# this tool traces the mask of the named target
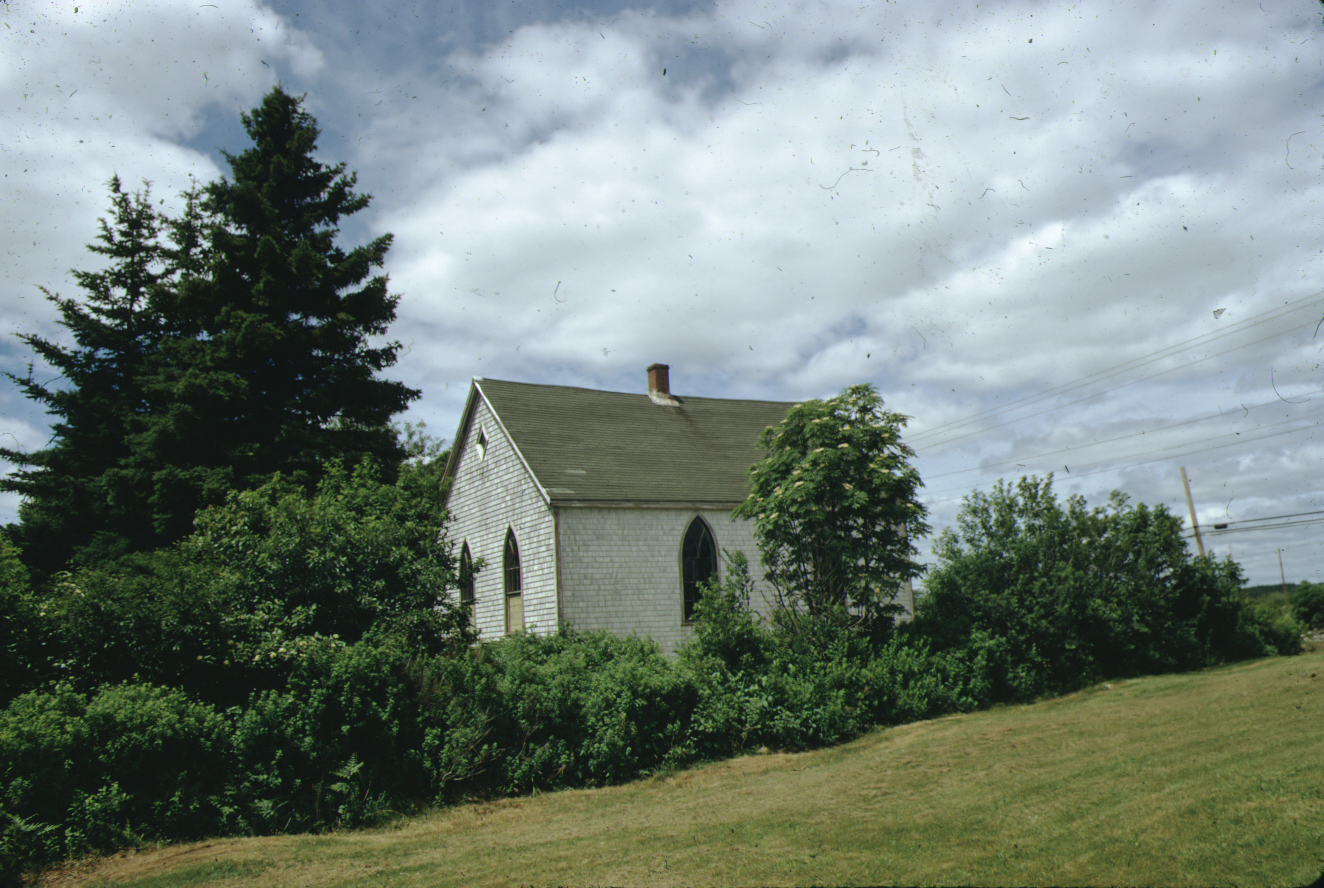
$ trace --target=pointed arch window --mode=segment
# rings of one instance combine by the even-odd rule
[[[522,581],[518,547],[512,530],[508,530],[505,541],[503,556],[504,590],[507,596],[518,594],[522,591]]]
[[[522,575],[518,547],[512,529],[508,529],[503,550],[503,581],[505,597],[506,633],[511,634],[523,631],[524,626],[522,592]]]
[[[459,574],[458,583],[460,603],[462,607],[472,609],[474,602],[474,574],[470,550],[466,541],[462,546],[459,564]]]
[[[717,576],[717,547],[710,527],[701,517],[695,516],[688,526],[683,539],[681,565],[684,621],[693,621],[695,608],[698,602],[701,584]]]

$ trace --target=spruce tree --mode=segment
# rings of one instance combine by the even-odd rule
[[[228,489],[252,489],[278,471],[300,485],[313,486],[331,459],[355,463],[370,456],[392,475],[405,455],[389,422],[419,393],[376,374],[395,363],[399,342],[373,343],[395,317],[397,298],[388,293],[386,275],[378,273],[392,238],[387,234],[346,252],[337,243],[339,220],[367,207],[370,197],[353,192],[356,178],[343,164],[325,165],[314,157],[319,129],[301,101],[278,86],[242,121],[254,145],[236,156],[223,151],[233,176],[207,185],[201,207],[206,219],[205,268],[182,275],[169,311],[177,326],[150,361],[145,385],[150,406],[131,444],[133,464],[153,474],[153,531],[164,540],[187,534],[197,508],[222,501]]]
[[[339,220],[367,207],[370,197],[354,193],[355,175],[314,158],[319,129],[298,98],[277,87],[242,121],[254,145],[236,156],[223,151],[233,176],[186,192],[184,213],[172,219],[156,212],[146,191],[126,195],[117,179],[111,182],[113,216],[90,249],[111,259],[106,271],[74,273],[86,295],[82,302],[50,295],[76,345],[70,349],[32,334],[21,337],[41,359],[59,370],[65,381],[60,388],[10,374],[22,390],[56,417],[50,447],[31,454],[0,449],[0,456],[20,466],[0,486],[24,496],[14,537],[37,574],[171,543],[190,533],[197,509],[223,502],[230,490],[256,488],[276,473],[311,489],[333,459],[355,464],[370,456],[391,479],[406,454],[389,421],[419,393],[377,374],[395,363],[399,342],[374,342],[395,318],[396,301],[380,271],[392,237],[385,235],[346,252],[337,243]]]
[[[129,194],[117,176],[110,181],[111,216],[100,220],[100,234],[88,250],[110,261],[102,271],[72,271],[84,297],[80,300],[42,290],[59,311],[60,323],[74,340],[72,348],[32,333],[19,336],[39,358],[59,372],[60,385],[36,381],[31,363],[26,376],[5,374],[54,418],[50,446],[30,454],[0,448],[0,457],[20,467],[0,482],[0,489],[21,494],[20,525],[10,528],[30,565],[43,574],[64,567],[75,552],[90,548],[106,555],[141,547],[148,543],[143,498],[127,491],[122,469],[133,424],[147,407],[140,379],[148,356],[158,347],[164,330],[158,303],[161,285],[171,274],[167,252],[160,239],[160,221],[147,188]]]

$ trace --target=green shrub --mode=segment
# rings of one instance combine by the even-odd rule
[[[232,494],[223,507],[204,510],[198,515],[196,532],[180,546],[185,557],[213,572],[218,596],[224,601],[246,648],[239,653],[266,653],[298,637],[337,637],[352,644],[382,621],[396,621],[435,610],[449,637],[467,644],[467,615],[447,592],[455,578],[449,550],[437,540],[444,516],[434,492],[425,490],[408,471],[394,485],[381,482],[377,467],[366,461],[351,471],[338,464],[331,464],[313,496],[278,476],[255,490]]]
[[[349,644],[367,636],[373,644],[398,635],[420,650],[439,654],[473,641],[467,614],[447,591],[453,577],[449,552],[436,536],[444,518],[435,491],[421,483],[423,469],[406,466],[395,484],[385,484],[367,461],[351,473],[337,464],[330,467],[313,495],[278,476],[257,489],[232,495],[225,505],[200,512],[194,534],[173,549],[132,555],[53,580],[40,603],[50,635],[43,667],[87,692],[105,683],[137,680],[182,687],[197,697],[224,707],[243,705],[254,690],[283,690],[299,653],[328,639]],[[22,603],[0,589],[0,631],[21,621],[6,616]]]
[[[47,654],[51,667],[60,678],[87,692],[105,684],[133,681],[187,688],[196,695],[216,691],[220,702],[240,702],[247,694],[237,684],[227,637],[225,605],[215,594],[209,572],[183,558],[177,549],[128,555],[109,565],[58,576],[49,585],[42,604],[51,639]]]
[[[111,850],[143,840],[179,840],[224,831],[229,825],[224,801],[228,756],[226,720],[209,706],[188,700],[180,690],[124,683],[104,688],[90,698],[65,685],[19,696],[0,715],[0,825],[4,857],[0,870],[29,868],[64,857]]]
[[[1291,606],[1297,619],[1311,629],[1316,630],[1324,628],[1324,584],[1312,584],[1302,581],[1299,585],[1293,588],[1290,593]]]
[[[233,750],[236,778],[231,789],[233,803],[246,829],[264,833],[360,826],[388,811],[414,808],[432,800],[424,757],[418,693],[419,654],[396,639],[380,645],[361,643],[347,648],[327,639],[305,647],[294,659],[286,688],[258,692],[244,709],[235,711]]]
[[[1309,627],[1297,617],[1295,610],[1289,602],[1266,597],[1258,600],[1248,602],[1243,610],[1247,631],[1255,635],[1264,649],[1278,655],[1294,655],[1302,652],[1302,637]]]
[[[631,779],[684,756],[683,745],[688,716],[693,707],[691,690],[653,643],[636,637],[618,638],[606,633],[581,633],[565,627],[550,636],[516,635],[481,646],[471,656],[434,659],[424,680],[427,732],[425,746],[439,796],[476,792],[519,793],[570,786],[601,785]]]
[[[6,705],[12,698],[36,685],[42,670],[38,654],[42,641],[39,621],[41,614],[32,595],[27,572],[19,559],[18,552],[4,531],[0,530],[0,706]]]
[[[759,669],[767,663],[774,644],[772,637],[750,606],[753,583],[747,558],[739,551],[733,553],[723,551],[726,568],[720,580],[710,580],[700,591],[700,601],[696,604],[693,635],[682,651],[681,656],[690,659],[715,659],[729,671],[739,672],[748,669]]]
[[[969,712],[988,706],[992,698],[987,653],[979,651],[971,658],[966,651],[930,651],[927,640],[904,630],[869,662],[862,675],[871,708],[872,723],[879,725],[902,724],[957,712]]]
[[[783,609],[774,613],[772,623],[764,625],[748,608],[750,585],[747,563],[738,555],[729,557],[724,579],[703,590],[693,639],[681,649],[677,664],[696,688],[697,703],[691,723],[688,747],[695,758],[722,758],[749,748],[806,749],[844,741],[876,725],[893,724],[953,711],[967,711],[987,703],[988,693],[984,661],[972,663],[955,654],[932,655],[925,639],[902,632],[874,638],[860,632],[857,623],[838,609],[811,614]]]
[[[1161,507],[1131,506],[1122,494],[1114,492],[1107,507],[1088,509],[1081,497],[1070,497],[1061,505],[1052,492],[1049,479],[1023,478],[1013,487],[1000,482],[990,494],[975,493],[966,498],[957,519],[957,530],[944,530],[935,549],[939,563],[928,575],[913,631],[929,639],[935,652],[964,650],[972,662],[981,657],[992,700],[1010,702],[1070,691],[1102,678],[1172,671],[1276,653],[1282,640],[1281,626],[1258,623],[1241,595],[1242,575],[1236,562],[1191,557],[1181,536],[1181,521]]]

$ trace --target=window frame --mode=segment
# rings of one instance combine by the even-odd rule
[[[693,625],[695,617],[693,612],[699,600],[698,585],[710,578],[720,579],[720,567],[719,548],[715,532],[710,522],[697,512],[685,525],[684,531],[681,536],[679,556],[679,570],[682,625]],[[703,530],[696,545],[702,546],[705,534],[710,548],[708,554],[711,560],[711,573],[701,579],[696,576],[693,586],[693,595],[691,596],[686,577],[687,545],[691,532],[697,522]],[[701,565],[696,563],[696,573]],[[699,553],[700,560],[703,553]]]
[[[467,541],[463,541],[458,566],[458,587],[459,601],[462,608],[468,608],[472,613],[476,602],[476,592],[472,556]]]
[[[503,547],[503,590],[505,598],[518,594],[522,595],[522,570],[517,540],[513,532],[513,528],[508,528]],[[511,562],[513,554],[513,570]],[[514,582],[512,586],[512,574]]]
[[[504,593],[502,599],[503,618],[506,636],[524,631],[522,569],[517,540],[512,527],[508,527],[503,548],[502,568]],[[513,599],[518,599],[518,621],[512,620],[512,603]]]

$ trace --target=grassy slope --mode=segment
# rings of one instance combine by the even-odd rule
[[[461,806],[393,829],[315,837],[227,840],[141,852],[51,874],[51,883],[227,886],[606,884],[628,885],[985,884],[1310,885],[1324,870],[1324,660],[1317,651],[1299,657],[1259,661],[1192,674],[1117,682],[1057,700],[931,721],[878,732],[843,747],[799,755],[754,755],[627,786]]]

